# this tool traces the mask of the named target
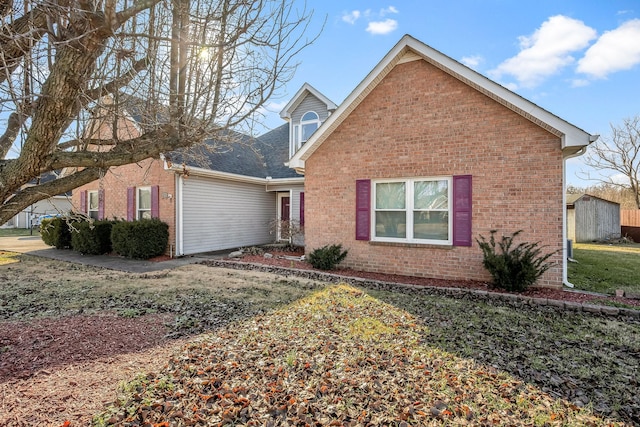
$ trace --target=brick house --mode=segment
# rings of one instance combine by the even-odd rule
[[[558,251],[550,260],[555,264],[538,282],[544,286],[560,287],[566,281],[565,160],[583,153],[585,147],[596,138],[410,36],[404,36],[292,158],[288,165],[305,176],[306,216],[305,240],[307,251],[327,244],[340,243],[350,251],[343,265],[359,270],[446,279],[490,280],[482,265],[482,253],[474,239],[480,235],[488,236],[493,228],[506,235],[522,229],[521,238],[529,242],[540,241],[547,251]]]
[[[206,141],[209,146],[217,145],[218,149],[210,151],[197,146],[185,152],[166,153],[159,158],[149,159],[135,164],[111,168],[101,179],[80,187],[73,192],[73,204],[76,211],[97,219],[125,219],[158,218],[169,224],[169,242],[167,255],[180,256],[268,243],[289,238],[283,231],[282,223],[304,227],[304,178],[285,165],[296,148],[306,141],[337,106],[308,84],[304,84],[280,114],[287,123],[257,138],[253,138],[237,133],[230,133],[232,141]],[[140,135],[136,118],[128,114],[119,114],[117,120],[107,111],[97,111],[88,135],[109,140],[115,121],[119,140],[126,140]],[[304,243],[300,236],[294,236],[298,244]]]

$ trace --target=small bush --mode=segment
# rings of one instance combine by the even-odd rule
[[[43,219],[40,226],[40,231],[41,237],[45,244],[56,247],[58,249],[71,248],[71,231],[69,225],[69,219],[62,217],[55,217],[57,218]]]
[[[71,223],[74,230],[71,235],[71,245],[72,249],[83,254],[98,255],[109,253],[112,249],[111,238],[111,232],[114,221],[101,220],[97,221],[79,221]]]
[[[323,270],[329,270],[333,269],[347,256],[348,250],[342,250],[342,245],[332,244],[334,245],[325,245],[324,247],[313,250],[309,255],[307,259],[310,264],[315,268]]]
[[[167,247],[169,234],[168,229],[168,225],[158,219],[144,219],[142,220],[117,222],[113,226],[111,232],[111,239],[113,251],[125,257],[137,259],[147,259],[164,254]]]
[[[545,261],[556,252],[541,255],[541,250],[538,246],[540,242],[532,243],[523,242],[512,248],[514,239],[523,231],[521,229],[510,236],[502,236],[501,241],[496,244],[495,236],[496,230],[491,230],[491,235],[488,242],[482,235],[476,240],[483,252],[483,264],[493,278],[493,286],[509,291],[522,292],[535,283],[540,276],[550,268],[553,264]],[[497,245],[499,252],[495,250]]]

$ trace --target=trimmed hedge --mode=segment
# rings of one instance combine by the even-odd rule
[[[45,244],[56,247],[58,249],[65,249],[71,247],[71,239],[72,237],[68,218],[60,217],[48,219],[43,219],[40,226],[40,235]]]
[[[113,251],[128,258],[141,259],[147,259],[164,254],[168,244],[169,232],[169,225],[157,219],[145,219],[141,220],[116,222],[113,226],[111,232],[111,239]]]
[[[74,230],[71,235],[71,245],[72,249],[83,254],[98,255],[109,253],[112,249],[111,238],[111,233],[112,227],[115,221],[100,220],[98,221],[79,221],[71,223]]]

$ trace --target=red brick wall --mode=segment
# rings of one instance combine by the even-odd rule
[[[362,179],[444,176],[471,174],[473,178],[473,237],[487,236],[492,228],[506,235],[523,228],[522,240],[541,241],[547,252],[562,248],[562,157],[560,139],[423,60],[397,65],[305,163],[306,247],[308,251],[326,244],[340,243],[350,251],[343,265],[361,270],[447,279],[490,280],[482,265],[482,254],[475,240],[472,247],[442,247],[431,245],[382,244],[355,240],[355,180]],[[539,282],[541,286],[562,286],[562,257],[560,252],[551,258],[555,265]]]
[[[175,180],[173,172],[164,171],[162,162],[158,159],[149,159],[135,164],[111,168],[102,179],[85,185],[73,191],[72,199],[75,212],[80,212],[80,195],[82,191],[104,190],[105,219],[117,218],[127,220],[127,187],[134,187],[158,185],[160,194],[159,201],[159,211],[160,219],[169,224],[169,245],[173,246],[175,253]],[[171,251],[168,245],[167,254]]]

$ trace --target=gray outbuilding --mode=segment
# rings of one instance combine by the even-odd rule
[[[581,242],[604,241],[619,238],[621,234],[620,211],[620,204],[594,196],[582,193],[584,194],[567,194],[566,198],[567,220],[567,238],[579,243]]]

